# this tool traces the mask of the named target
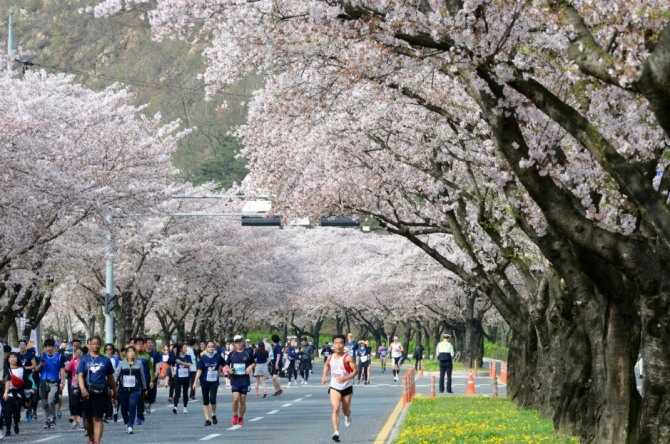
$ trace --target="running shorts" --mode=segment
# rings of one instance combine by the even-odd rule
[[[350,395],[354,394],[353,393],[353,386],[350,386],[346,388],[342,390],[341,390],[331,387],[329,387],[328,392],[329,394],[331,390],[338,392],[342,397]]]
[[[393,359],[394,365],[400,366],[402,362],[402,356],[398,357],[393,357]]]
[[[231,385],[231,392],[238,392],[243,395],[246,395],[250,390],[250,386],[248,385]]]
[[[86,418],[98,418],[102,419],[106,415],[109,400],[109,396],[107,392],[100,394],[95,394],[89,393],[89,397],[83,400],[85,414]]]

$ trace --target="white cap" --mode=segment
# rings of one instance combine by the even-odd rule
[[[244,338],[240,335],[235,335],[233,339],[234,341],[243,340]]]

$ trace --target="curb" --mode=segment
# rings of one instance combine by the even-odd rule
[[[399,426],[403,422],[407,409],[403,407],[401,398],[397,404],[387,421],[378,434],[374,441],[374,444],[383,444],[392,442],[398,432]]]

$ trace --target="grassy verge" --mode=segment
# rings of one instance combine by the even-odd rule
[[[405,422],[394,444],[445,443],[464,444],[480,443],[484,444],[533,443],[579,443],[578,438],[556,435],[553,430],[552,420],[540,418],[537,411],[517,408],[509,401],[502,398],[476,397],[455,397],[428,399],[419,397],[414,399],[410,405]]]
[[[428,360],[423,360],[424,371],[440,371],[440,366],[438,361]],[[453,362],[453,370],[457,371],[466,370],[465,365],[461,362]],[[481,374],[487,372],[488,370],[482,367],[478,367],[478,373]],[[402,370],[410,368],[404,365],[403,365]],[[413,367],[413,361],[412,364]]]

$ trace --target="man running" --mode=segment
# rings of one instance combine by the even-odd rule
[[[398,377],[400,372],[401,359],[402,360],[404,350],[402,344],[398,341],[398,337],[394,335],[394,341],[390,345],[391,353],[391,357],[393,361],[393,369],[394,381],[398,381]]]
[[[56,406],[59,394],[64,389],[66,378],[64,367],[64,360],[63,356],[55,351],[55,341],[49,338],[44,341],[44,347],[45,351],[41,356],[41,362],[36,366],[36,371],[40,371],[41,375],[39,389],[39,394],[43,409],[45,413],[45,429],[50,429],[55,427],[56,411]]]
[[[330,386],[328,391],[330,396],[331,406],[333,407],[332,416],[332,422],[334,429],[332,440],[338,442],[340,441],[339,430],[339,413],[341,405],[345,420],[345,426],[349,427],[351,423],[351,404],[353,392],[353,379],[357,376],[358,372],[354,357],[345,352],[345,335],[337,335],[333,337],[333,354],[329,356],[325,364],[322,379],[322,384],[327,383],[327,377],[329,370],[331,374]]]
[[[82,356],[77,369],[78,384],[84,405],[84,412],[86,420],[86,428],[89,444],[95,444],[100,443],[103,434],[104,426],[103,418],[107,409],[109,390],[111,386],[111,399],[114,404],[117,398],[118,392],[114,377],[114,369],[110,358],[99,353],[101,345],[101,337],[94,336],[88,340],[89,353]]]
[[[250,390],[250,377],[253,373],[255,365],[253,358],[244,348],[245,343],[242,336],[236,335],[234,339],[235,350],[229,353],[227,360],[228,371],[231,379],[231,389],[233,397],[232,406],[233,414],[232,425],[244,425],[243,417],[246,410],[246,398],[247,394]]]
[[[279,380],[279,373],[282,369],[283,363],[282,359],[283,355],[282,347],[279,343],[280,339],[278,335],[275,334],[271,336],[272,344],[272,355],[273,353],[272,361],[273,365],[271,367],[272,379],[275,390],[274,396],[280,396],[283,392]]]

